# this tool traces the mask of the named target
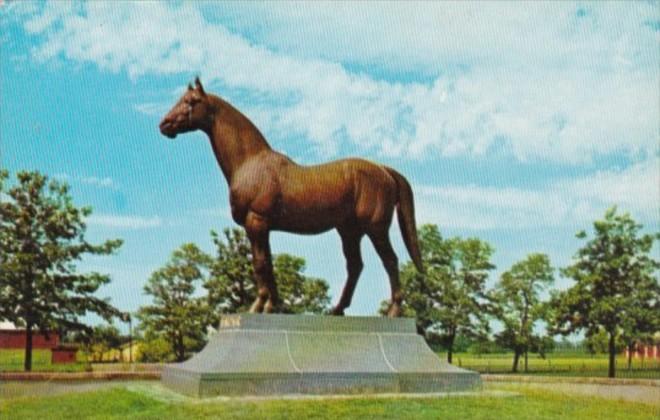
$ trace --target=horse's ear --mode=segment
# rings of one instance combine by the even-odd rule
[[[195,79],[195,84],[197,89],[202,95],[206,95],[206,94],[198,76]]]
[[[189,90],[187,91],[192,91],[193,89],[192,85],[189,83],[188,84],[187,89]]]

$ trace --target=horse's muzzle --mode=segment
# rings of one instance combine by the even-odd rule
[[[176,137],[177,133],[173,123],[171,121],[167,120],[163,120],[159,125],[160,131],[162,134],[172,139]]]

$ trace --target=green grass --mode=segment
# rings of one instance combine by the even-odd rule
[[[78,363],[68,364],[51,364],[51,351],[42,349],[34,349],[32,353],[32,371],[37,372],[72,372],[83,371],[85,368],[85,363],[79,359]],[[0,372],[15,372],[24,370],[24,349],[0,349]]]
[[[544,360],[537,355],[530,355],[528,363],[528,374],[535,374],[565,376],[578,376],[607,377],[608,369],[608,355],[594,355],[570,353],[550,353]],[[506,353],[477,355],[466,353],[458,353],[453,355],[453,361],[455,365],[485,373],[510,373],[513,361],[513,354]],[[660,360],[650,358],[644,359],[633,359],[632,370],[627,370],[627,359],[620,355],[617,359],[617,377],[626,378],[639,378],[660,379]],[[523,373],[523,362],[521,358],[518,373]],[[446,353],[438,353],[441,358],[446,359]]]
[[[391,419],[405,418],[426,419],[519,419],[523,418],[546,419],[624,419],[628,420],[657,418],[659,407],[645,404],[608,400],[591,397],[569,396],[522,387],[499,387],[519,392],[514,396],[455,396],[444,398],[370,398],[295,400],[195,400],[169,401],[139,390],[123,387],[73,394],[45,397],[27,397],[0,400],[0,418],[25,419],[63,419],[72,417],[90,419],[150,419],[165,418],[169,420],[194,418],[261,419],[315,418],[320,419],[363,419],[368,418]],[[493,385],[488,388],[495,391],[499,386]]]

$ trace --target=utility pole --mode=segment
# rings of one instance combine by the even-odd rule
[[[132,364],[133,362],[132,347],[133,349],[132,330],[132,318],[130,314],[131,313],[128,313],[129,333],[129,363]]]
[[[132,346],[133,348],[132,331],[132,318],[130,313],[128,312],[124,312],[121,317],[122,321],[127,322],[128,322],[129,328],[129,363],[131,364],[133,363]]]

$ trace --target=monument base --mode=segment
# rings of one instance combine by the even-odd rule
[[[225,395],[341,394],[364,393],[419,393],[464,391],[473,389],[481,384],[478,373],[456,367],[440,360],[417,333],[414,320],[401,318],[393,319],[378,317],[335,317],[327,316],[264,314],[241,314],[222,317],[219,331],[213,335],[205,348],[186,362],[166,366],[162,373],[162,384],[180,393],[198,397]]]

